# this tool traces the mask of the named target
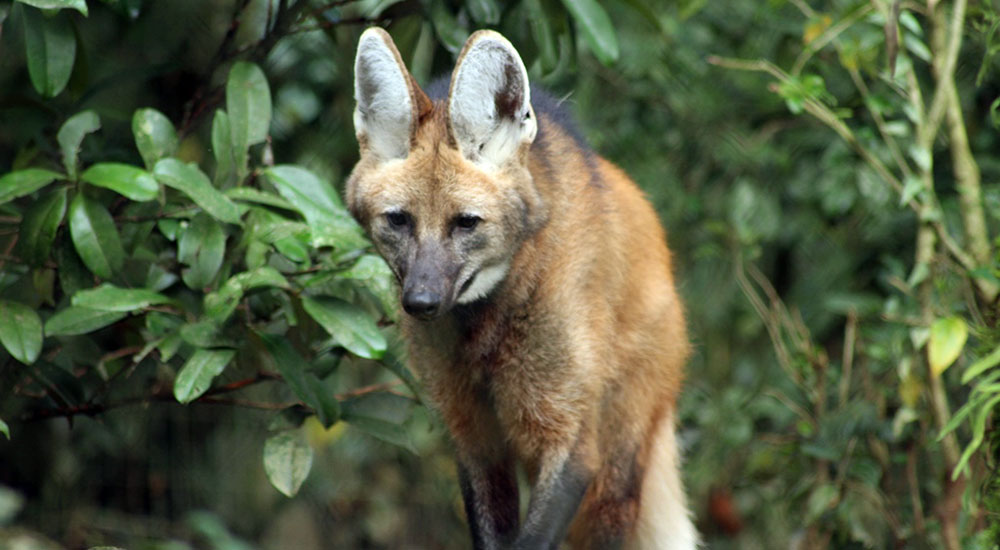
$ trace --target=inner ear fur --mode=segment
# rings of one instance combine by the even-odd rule
[[[522,144],[532,142],[538,128],[530,102],[530,90],[526,68],[515,48],[501,35],[492,31],[478,31],[468,39],[460,55],[452,76],[447,108],[448,112],[447,120],[449,136],[465,157],[471,161],[498,166],[509,160]]]
[[[361,146],[384,160],[406,157],[412,143],[418,122],[432,107],[430,101],[407,70],[391,37],[386,31],[378,27],[371,27],[364,32],[359,41],[355,63],[355,90],[356,108],[354,112],[354,122],[357,137]]]

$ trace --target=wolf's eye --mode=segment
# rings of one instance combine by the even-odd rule
[[[481,220],[481,218],[477,216],[469,214],[461,214],[455,219],[455,223],[456,227],[467,230],[471,230],[477,226]]]
[[[406,227],[409,223],[409,216],[405,212],[397,211],[392,211],[385,214],[386,219],[390,225],[394,228],[400,229]]]

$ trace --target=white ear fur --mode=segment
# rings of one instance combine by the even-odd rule
[[[530,102],[530,93],[527,71],[518,53],[507,39],[494,31],[478,31],[468,39],[453,74],[448,103],[448,121],[449,129],[463,155],[470,161],[494,167],[504,164],[522,144],[532,142],[537,132],[537,124]]]
[[[409,150],[414,111],[409,86],[408,74],[388,33],[377,27],[371,27],[364,32],[359,41],[355,65],[355,98],[357,103],[353,118],[356,132],[359,142],[366,140],[370,150],[383,160],[388,160],[406,157]]]

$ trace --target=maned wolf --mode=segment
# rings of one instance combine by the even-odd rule
[[[480,31],[470,36],[456,64],[446,97],[430,99],[409,74],[389,34],[371,27],[360,38],[355,67],[355,125],[361,156],[347,183],[346,200],[353,215],[361,222],[398,278],[411,363],[450,431],[457,454],[460,483],[474,548],[556,549],[564,539],[574,548],[694,549],[697,537],[686,507],[675,437],[676,402],[689,349],[681,304],[673,284],[670,255],[656,214],[633,182],[622,171],[588,149],[552,100],[529,87],[526,69],[513,46],[496,32]],[[520,520],[516,464],[522,464],[532,485],[526,517]]]

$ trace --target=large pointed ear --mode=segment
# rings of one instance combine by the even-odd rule
[[[522,144],[533,142],[537,129],[536,119],[530,104],[530,94],[527,71],[518,53],[507,39],[494,31],[478,31],[468,39],[460,55],[452,77],[448,103],[448,130],[464,157],[473,162],[499,166],[509,160]]]
[[[363,151],[367,149],[382,160],[388,160],[407,157],[416,124],[421,114],[430,109],[430,101],[415,83],[403,64],[401,57],[389,34],[381,28],[371,27],[364,32],[359,41],[355,64],[355,98],[357,103],[353,118],[357,137]]]

